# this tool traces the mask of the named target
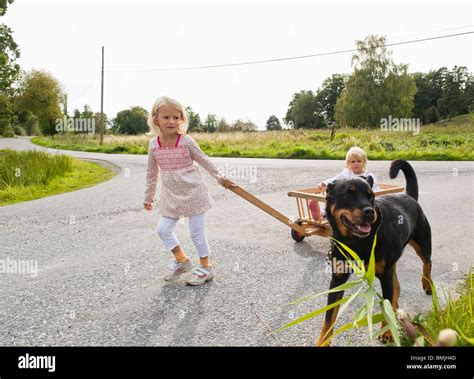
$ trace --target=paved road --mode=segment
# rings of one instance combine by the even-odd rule
[[[268,346],[275,345],[292,346],[311,345],[320,330],[321,316],[276,335],[268,333],[299,316],[324,305],[325,297],[297,305],[287,305],[292,300],[327,289],[330,277],[325,271],[325,253],[329,246],[329,241],[315,236],[297,244],[290,237],[288,228],[231,192],[217,185],[211,177],[203,173],[216,205],[207,215],[208,237],[218,275],[215,282],[196,288],[164,283],[161,279],[171,261],[154,230],[159,218],[156,212],[148,213],[142,209],[146,156],[116,155],[76,152],[63,152],[76,157],[111,162],[119,168],[118,174],[110,181],[78,191],[0,208],[0,261],[35,261],[40,269],[36,276],[0,272],[0,345],[143,345]],[[473,263],[473,180],[474,166],[472,162],[412,162],[420,182],[420,200],[433,229],[433,276],[439,291],[453,290]],[[216,158],[215,162],[237,183],[287,215],[296,215],[296,206],[286,195],[287,190],[308,187],[342,170],[343,163],[339,161],[322,161]],[[409,246],[397,267],[401,288],[400,306],[413,315],[430,309],[431,299],[421,289],[421,263]],[[362,345],[366,343],[365,333],[359,331],[336,337],[334,345]],[[26,138],[0,139],[0,148],[26,149],[37,148]],[[178,224],[176,232],[186,250],[196,259],[196,254],[188,236],[187,224]],[[370,162],[370,168],[381,181],[388,181],[389,161]],[[350,308],[343,316],[342,322],[347,322],[352,313]],[[394,183],[404,184],[403,178]]]

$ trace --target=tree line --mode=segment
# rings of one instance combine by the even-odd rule
[[[209,113],[202,122],[198,113],[194,112],[193,108],[189,106],[185,108],[189,124],[188,131],[193,132],[203,132],[207,133],[222,132],[231,132],[236,131],[245,132],[256,131],[257,127],[254,123],[248,120],[239,119],[229,124],[225,118],[218,118],[215,114]],[[125,134],[132,134],[134,135],[148,132],[149,128],[147,124],[147,120],[149,113],[142,107],[136,106],[125,110],[118,112],[116,117],[110,122],[110,131],[114,133]]]
[[[408,74],[407,65],[394,63],[386,46],[386,38],[382,36],[369,36],[364,40],[356,41],[357,53],[352,56],[353,73],[349,74],[334,74],[324,80],[321,87],[315,91],[303,90],[293,95],[283,121],[287,128],[324,128],[336,122],[340,126],[363,128],[379,128],[381,120],[389,116],[401,118],[411,117],[420,119],[422,123],[429,123],[474,111],[474,78],[466,67],[456,66],[450,70],[445,67],[425,73]],[[98,130],[100,114],[86,104],[82,111],[75,109],[69,117],[67,106],[67,96],[60,83],[52,74],[42,70],[21,71],[18,61],[20,50],[13,38],[11,29],[2,23],[0,27],[0,43],[2,47],[0,54],[0,136],[51,134],[57,134],[56,120],[66,117],[94,119]],[[189,120],[189,131],[213,133],[238,131],[243,132],[257,131],[257,126],[252,121],[240,119],[230,123],[210,112],[204,119],[190,107],[186,107]],[[105,114],[106,133],[139,134],[149,131],[147,123],[148,112],[139,105],[118,112],[115,118],[109,120]],[[265,125],[266,130],[282,130],[283,126],[277,116],[271,114]],[[0,0],[0,16],[4,15],[8,6],[15,0]]]
[[[301,91],[294,94],[283,122],[295,128],[323,128],[334,121],[341,126],[357,128],[373,128],[380,127],[381,119],[386,118],[390,115],[395,118],[418,118],[424,124],[433,123],[443,119],[449,119],[455,116],[474,112],[474,77],[467,67],[455,66],[450,70],[445,67],[425,73],[417,72],[410,75],[407,71],[407,65],[394,63],[390,56],[391,52],[385,47],[386,38],[382,36],[368,36],[364,41],[356,41],[357,53],[352,56],[353,73],[349,75],[335,74],[324,80],[322,86],[314,93],[310,91]]]

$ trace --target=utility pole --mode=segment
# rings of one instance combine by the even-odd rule
[[[63,111],[66,119],[67,121],[68,115],[67,105],[68,101],[68,97],[67,93],[64,94],[63,103]],[[67,126],[63,125],[62,132],[60,133],[64,134],[65,132],[66,127]],[[64,121],[64,118],[63,119]]]
[[[103,100],[104,92],[104,46],[102,46],[102,59],[101,80],[101,101],[100,122],[100,145],[104,144],[103,143],[104,125]]]
[[[67,92],[65,95],[64,93],[63,106],[64,114],[67,118],[68,116],[68,111],[67,107],[68,103],[68,97]]]

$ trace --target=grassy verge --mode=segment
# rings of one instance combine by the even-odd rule
[[[446,295],[446,303],[444,307],[440,306],[438,297],[435,291],[433,294],[432,310],[426,315],[418,315],[413,318],[414,325],[421,325],[426,331],[433,341],[435,340],[441,331],[445,329],[450,329],[455,330],[458,336],[456,346],[474,346],[474,270],[471,269],[470,273],[465,276],[457,291],[455,297],[450,294]],[[406,337],[402,339],[402,345],[411,346],[412,342]]]
[[[95,163],[86,162],[62,155],[53,155],[42,152],[32,151],[21,152],[6,150],[0,150],[0,206],[31,200],[84,188],[107,180],[114,176],[113,172]]]
[[[32,142],[38,145],[50,148],[54,148],[66,150],[94,152],[113,154],[147,154],[148,146],[148,142],[152,137],[144,135],[138,136],[120,136],[108,135],[104,136],[104,144],[100,146],[98,136],[93,135],[75,134],[69,133],[67,134],[58,134],[52,137],[33,137]]]
[[[353,146],[359,146],[366,150],[371,160],[389,160],[396,159],[419,160],[474,160],[474,113],[456,117],[448,122],[442,122],[437,125],[422,126],[419,135],[408,132],[389,132],[377,130],[338,129],[335,137],[331,142],[329,130],[290,130],[270,132],[236,133],[190,133],[209,156],[220,157],[245,157],[299,159],[344,159],[347,150]],[[61,149],[111,153],[146,154],[150,136],[120,136],[106,135],[102,147],[96,136],[65,134],[52,137],[35,137],[33,142],[42,146]]]

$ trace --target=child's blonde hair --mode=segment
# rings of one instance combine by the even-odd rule
[[[349,164],[350,160],[354,157],[362,159],[364,163],[363,169],[366,170],[368,157],[366,152],[362,149],[360,147],[354,146],[356,147],[351,147],[348,151],[346,155],[346,168],[349,168]]]
[[[159,126],[155,123],[154,119],[160,108],[166,105],[171,107],[176,110],[181,114],[181,118],[182,122],[178,128],[178,132],[181,134],[185,134],[187,130],[188,126],[188,118],[184,108],[182,104],[175,100],[166,96],[162,96],[155,101],[152,107],[151,112],[148,118],[147,123],[150,128],[151,132],[156,135],[161,136],[162,134]]]

